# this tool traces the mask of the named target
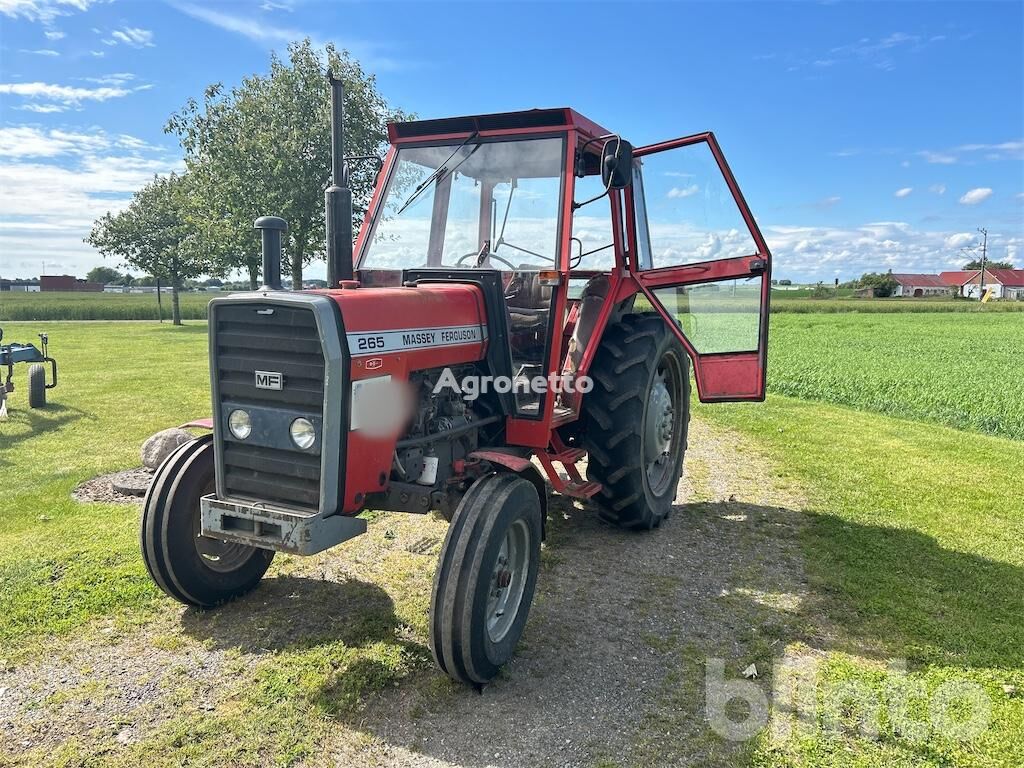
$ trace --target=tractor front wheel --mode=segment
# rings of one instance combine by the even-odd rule
[[[28,372],[28,394],[29,406],[34,409],[46,407],[46,390],[45,369],[43,365],[37,363],[30,366]]]
[[[141,547],[144,561],[153,580],[165,593],[184,604],[199,607],[212,607],[245,594],[256,586],[270,565],[275,552],[241,544],[226,542],[201,535],[201,496],[214,492],[215,470],[212,436],[207,435],[179,446],[160,466],[145,497],[141,534]]]
[[[480,686],[490,682],[512,655],[525,627],[537,580],[542,532],[541,507],[536,487],[528,480],[509,474],[496,474],[479,479],[462,499],[454,515],[443,547],[434,581],[430,612],[430,646],[438,666],[454,679],[466,684]]]
[[[657,313],[627,315],[606,330],[589,372],[596,385],[583,402],[588,458],[588,479],[599,482],[603,488],[596,498],[602,519],[627,529],[652,529],[670,514],[686,448],[689,417],[689,358],[677,338]]]

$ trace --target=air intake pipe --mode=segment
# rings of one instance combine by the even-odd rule
[[[353,279],[353,259],[352,194],[348,184],[348,172],[344,154],[343,109],[344,87],[341,79],[337,78],[329,70],[328,77],[331,88],[331,128],[332,184],[325,191],[325,220],[327,256],[327,281],[330,288],[337,288],[340,281]]]
[[[281,290],[282,237],[288,228],[287,223],[284,219],[276,216],[264,216],[255,220],[254,228],[261,231],[262,241],[263,289],[276,290]]]

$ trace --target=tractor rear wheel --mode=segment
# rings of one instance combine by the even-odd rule
[[[181,445],[160,465],[145,497],[141,534],[142,556],[153,580],[165,593],[184,604],[199,607],[212,607],[247,593],[257,585],[272,561],[275,552],[201,536],[201,496],[214,492],[215,472],[212,436],[207,435]]]
[[[657,313],[629,314],[606,330],[589,372],[595,384],[584,400],[585,444],[588,451],[588,479],[603,484],[596,498],[602,518],[623,528],[648,530],[658,526],[670,513],[682,467],[689,421],[689,359],[680,342]]]
[[[480,686],[491,681],[511,657],[524,629],[534,594],[539,565],[542,528],[540,500],[534,483],[511,474],[497,474],[481,478],[472,485],[455,512],[441,554],[434,580],[430,611],[430,646],[438,666],[451,677],[466,684]]]
[[[44,408],[46,405],[45,369],[43,365],[37,363],[30,366],[28,372],[28,397],[30,409]]]

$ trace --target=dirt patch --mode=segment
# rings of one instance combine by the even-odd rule
[[[33,664],[6,670],[0,664],[0,742],[14,746],[14,753],[32,751],[45,755],[73,738],[124,747],[142,739],[174,715],[183,699],[212,710],[217,696],[217,684],[224,672],[225,652],[201,648],[163,649],[153,645],[151,635],[136,634],[114,640],[112,627],[98,630],[99,637],[85,643],[64,644]]]
[[[137,468],[99,476],[83,482],[72,491],[71,496],[76,501],[88,503],[115,503],[139,505],[153,477],[153,472],[144,467]]]

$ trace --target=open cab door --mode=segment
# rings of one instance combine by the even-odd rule
[[[771,255],[713,134],[708,132],[634,149],[633,182],[627,189],[627,216],[635,240],[632,244],[633,273],[644,295],[685,346],[692,358],[700,401],[764,400]]]

